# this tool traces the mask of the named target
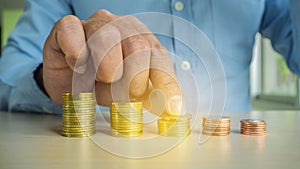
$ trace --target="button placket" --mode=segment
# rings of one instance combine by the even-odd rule
[[[176,3],[175,1],[174,7],[176,11],[182,11],[184,8],[184,3],[181,1],[177,1]]]
[[[191,68],[190,62],[186,61],[183,61],[181,64],[181,66],[182,70],[186,71],[190,70],[190,66]]]

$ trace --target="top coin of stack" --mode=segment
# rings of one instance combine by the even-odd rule
[[[221,136],[225,136],[230,134],[230,117],[211,115],[212,116],[209,116],[203,117],[202,126],[202,133],[206,135]]]
[[[62,135],[68,137],[83,137],[90,136],[94,134],[95,134],[95,126],[96,112],[95,108],[96,102],[94,98],[92,93],[84,93],[76,94],[72,95],[71,93],[66,93],[61,97],[63,98],[62,109]]]
[[[141,136],[143,131],[143,106],[142,102],[114,102],[111,104],[110,111],[111,131],[111,135],[113,136],[130,137],[134,137]]]
[[[159,118],[158,123],[158,134],[163,136],[178,137],[182,137],[186,136],[190,134],[190,124],[191,114],[187,114],[185,115],[178,115],[180,116],[172,115],[165,115]]]
[[[266,134],[266,122],[262,120],[245,119],[244,119],[240,121],[241,125],[241,134],[247,135],[258,136],[265,136]]]

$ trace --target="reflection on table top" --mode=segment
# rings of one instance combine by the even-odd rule
[[[87,169],[92,168],[144,168],[189,168],[254,168],[298,168],[300,164],[300,112],[292,111],[271,111],[267,112],[261,112],[226,114],[231,117],[231,133],[229,136],[211,137],[204,143],[199,143],[200,136],[200,123],[198,118],[193,128],[191,135],[186,138],[168,151],[158,155],[148,158],[135,159],[122,157],[112,154],[110,150],[117,152],[121,149],[125,151],[133,151],[124,153],[134,154],[140,151],[149,150],[154,150],[177,139],[175,138],[165,138],[161,137],[157,140],[153,142],[147,140],[136,146],[136,142],[143,139],[135,139],[115,138],[110,136],[105,129],[100,127],[104,122],[98,121],[97,126],[97,134],[90,138],[70,138],[62,137],[59,133],[61,122],[61,117],[56,116],[24,113],[18,113],[0,112],[0,168],[26,168],[30,169],[39,168],[83,168]],[[255,118],[264,119],[267,123],[267,136],[263,137],[247,136],[239,134],[239,120],[243,118]],[[154,134],[150,132],[149,138],[154,137]],[[98,145],[102,143],[106,145]]]

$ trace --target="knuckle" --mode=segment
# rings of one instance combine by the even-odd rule
[[[111,13],[109,11],[105,9],[102,9],[97,11],[96,10],[96,14],[102,15],[106,15]]]
[[[112,38],[116,38],[120,39],[121,38],[121,34],[118,28],[117,29],[114,25],[107,23],[101,27],[100,26],[97,30],[102,37]]]
[[[127,20],[133,23],[140,23],[139,19],[134,16],[128,15],[123,16],[126,17]]]
[[[77,26],[82,23],[81,22],[76,16],[70,15],[66,15],[68,16],[65,16],[58,21],[57,25],[58,29],[66,31],[65,30],[75,29],[73,28]]]
[[[159,58],[165,58],[165,59],[169,58],[169,53],[167,49],[162,45],[159,43],[155,43],[151,45],[152,53],[152,55],[157,56]]]
[[[136,31],[137,31],[141,34],[147,34],[151,33],[151,32],[144,23],[140,21],[137,17],[128,15],[124,17],[126,18],[126,19],[128,23],[129,23],[133,26]]]
[[[114,25],[109,22],[107,22],[104,20],[99,20],[89,19],[83,23],[84,28],[86,32],[85,32],[88,38],[92,37],[90,36],[94,36],[103,37],[110,36],[113,38],[120,35],[119,29],[114,26]]]
[[[141,36],[131,36],[133,37],[128,37],[126,40],[126,44],[127,42],[126,47],[127,47],[135,51],[142,50],[150,49],[148,48],[150,47],[149,44],[146,39]]]
[[[153,48],[158,49],[163,51],[167,51],[167,50],[164,46],[159,43],[154,43],[153,46]]]
[[[97,11],[89,18],[92,19],[101,19],[107,22],[111,21],[116,18],[117,18],[117,16],[111,13],[107,10],[103,9]]]

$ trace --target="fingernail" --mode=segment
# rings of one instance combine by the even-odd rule
[[[181,115],[182,113],[183,104],[182,101],[182,97],[180,96],[173,96],[169,99],[168,104],[168,110],[167,110],[169,114],[174,115]]]

